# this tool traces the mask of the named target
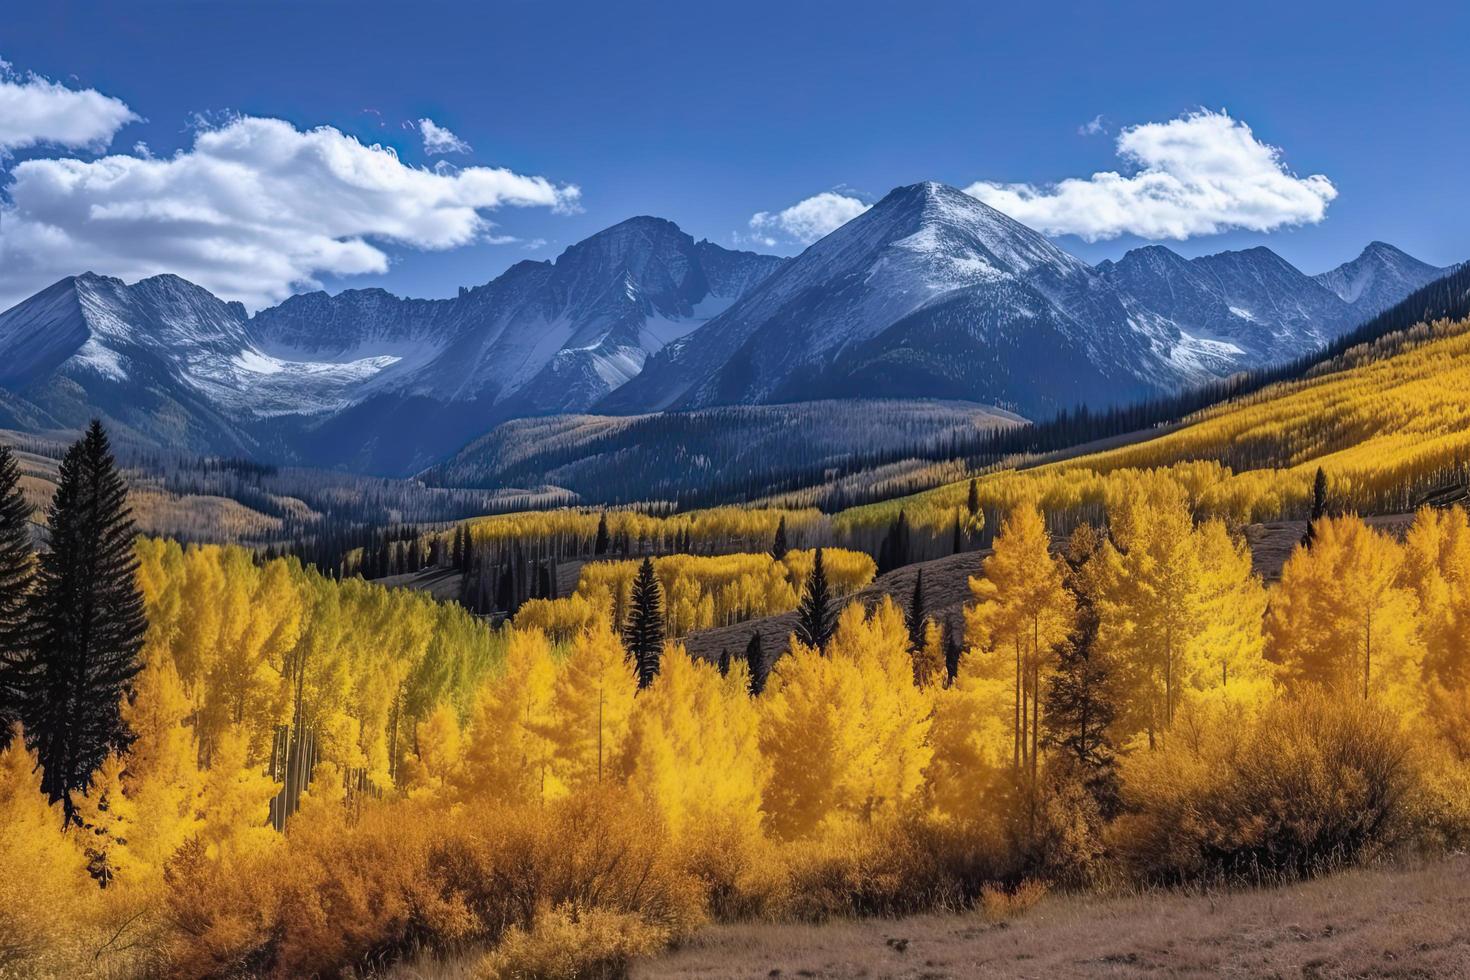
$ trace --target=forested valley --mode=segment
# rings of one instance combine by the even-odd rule
[[[26,464],[36,445],[0,450],[0,827],[0,975],[202,976],[367,974],[422,951],[459,951],[485,977],[614,975],[713,921],[805,920],[977,907],[1004,919],[1054,892],[1279,883],[1403,852],[1436,853],[1470,845],[1470,520],[1465,509],[1470,320],[1395,321],[1318,361],[1202,404],[1147,411],[1144,435],[1042,458],[1113,433],[1073,421],[1074,437],[987,451],[930,489],[834,510],[818,488],[700,510],[665,501],[488,512],[484,499],[447,496],[410,519],[346,480],[331,492],[372,502],[335,533],[217,544],[139,533],[138,492],[99,424],[59,455],[44,504]],[[1296,537],[1282,563],[1264,570],[1247,532],[1287,521]],[[216,462],[177,480],[267,484],[274,474]]]

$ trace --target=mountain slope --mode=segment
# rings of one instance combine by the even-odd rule
[[[941,394],[1014,407],[1023,414],[1036,414],[1075,399],[1075,392],[1129,394],[1201,378],[1228,361],[1233,349],[1187,337],[1099,277],[1090,267],[1024,226],[954,188],[931,182],[896,189],[874,207],[809,248],[724,314],[652,359],[643,374],[603,402],[603,409],[625,411],[783,400],[793,397],[844,397],[869,392],[869,384],[884,383],[884,395]],[[1035,377],[1033,371],[1055,366],[1049,377]]]

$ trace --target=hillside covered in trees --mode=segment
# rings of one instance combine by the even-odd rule
[[[560,508],[422,526],[346,548],[331,573],[266,551],[137,537],[127,479],[99,425],[61,455],[41,520],[21,454],[0,457],[0,709],[7,731],[0,767],[0,974],[307,976],[388,963],[414,949],[471,949],[486,977],[616,970],[715,921],[900,913],[939,908],[1025,909],[1049,890],[1295,879],[1413,847],[1428,852],[1470,845],[1470,644],[1470,517],[1462,505],[1470,328],[1463,321],[1414,326],[1338,352],[1327,363],[1194,412],[1150,438],[1016,468],[984,470],[931,491],[833,513],[787,506]],[[1246,530],[1288,517],[1307,522],[1271,585],[1253,563]],[[460,585],[447,601],[365,580],[389,574],[450,574]],[[1358,515],[1406,514],[1392,535]]]

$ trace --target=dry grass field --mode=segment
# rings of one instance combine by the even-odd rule
[[[818,925],[737,924],[708,927],[682,948],[657,959],[635,965],[631,975],[642,980],[681,977],[721,980],[740,978],[1022,978],[1165,977],[1456,978],[1470,976],[1470,857],[1462,856],[1420,865],[1347,872],[1283,888],[1192,894],[1161,892],[1114,898],[1049,896],[1022,918],[992,923],[979,913],[923,916],[905,919],[841,921]]]

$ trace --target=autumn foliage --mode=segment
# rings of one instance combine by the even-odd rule
[[[1406,837],[1461,844],[1470,828],[1470,640],[1470,524],[1463,510],[1421,511],[1402,542],[1350,516],[1325,518],[1268,589],[1237,532],[1198,509],[1200,487],[1164,472],[1120,472],[1106,493],[1105,522],[1059,542],[1033,499],[1010,507],[972,585],[962,654],[950,677],[937,624],[912,625],[895,602],[847,603],[822,649],[793,640],[756,696],[743,658],[717,666],[667,641],[648,687],[640,690],[615,619],[621,562],[587,565],[578,620],[558,626],[525,618],[501,629],[420,595],[321,577],[288,559],[257,564],[245,551],[143,540],[137,546],[149,624],[142,671],[121,710],[136,740],[99,769],[70,830],[39,792],[33,757],[12,737],[0,767],[0,972],[300,976],[377,963],[422,945],[482,949],[485,976],[566,975],[613,969],[680,938],[711,917],[892,913],[974,901],[987,909],[1023,908],[1047,887],[1120,876],[1157,882],[1309,873],[1374,853]],[[688,579],[698,582],[696,609],[748,575],[791,590],[804,553],[760,553],[701,559],[679,556],[653,565],[676,608]],[[304,722],[318,735],[314,777],[281,834],[269,825],[279,729]],[[849,592],[873,574],[856,559]]]

